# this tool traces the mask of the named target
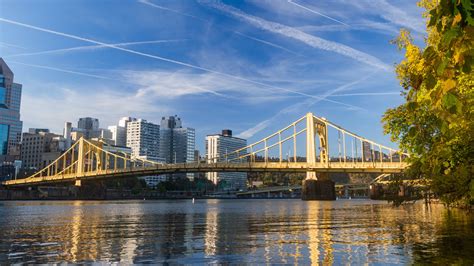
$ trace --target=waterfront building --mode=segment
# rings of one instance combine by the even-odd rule
[[[135,121],[137,120],[136,118],[128,117],[122,117],[119,121],[118,125],[109,126],[108,129],[111,131],[112,135],[111,139],[113,140],[114,145],[119,146],[126,146],[127,144],[127,127],[129,122]]]
[[[128,123],[127,130],[127,144],[126,146],[132,148],[132,158],[140,158],[155,161],[162,161],[159,155],[160,133],[160,126],[149,122],[143,119],[137,119],[136,121],[132,121]]]
[[[160,156],[159,150],[160,138],[160,126],[149,122],[143,119],[136,119],[132,121],[128,121],[126,125],[127,127],[127,144],[126,146],[131,148],[131,157],[134,158],[149,160],[159,162],[165,162]],[[147,176],[142,178],[146,181],[148,186],[153,187],[160,182],[162,178],[158,176]]]
[[[228,153],[247,146],[247,140],[232,136],[232,131],[228,129],[224,129],[221,134],[209,135],[206,138],[206,157],[209,163],[217,162],[219,158]],[[247,187],[247,173],[231,172],[210,172],[206,174],[207,178],[215,184],[220,184],[224,190],[245,190]],[[226,158],[230,160],[234,158],[230,156],[231,157]]]
[[[187,127],[183,128],[182,125],[182,121],[179,117],[175,115],[176,116],[162,117],[160,132],[160,157],[163,158],[166,163],[181,163],[192,162],[194,161],[195,141],[195,129]],[[195,179],[193,172],[188,174],[175,174],[168,177],[173,178],[183,177],[185,176],[191,180]]]
[[[0,58],[0,161],[4,161],[6,155],[19,156],[20,149],[19,146],[21,140],[22,122],[20,119],[20,111],[21,99],[22,85],[14,82],[14,74],[2,58]]]
[[[4,160],[0,161],[0,182],[17,178],[19,172],[22,165],[22,161],[21,160],[17,160],[16,161],[15,156],[10,156],[6,155],[8,156],[4,156]]]
[[[30,131],[23,134],[21,145],[21,153],[22,167],[28,169],[34,169],[38,170],[44,168],[59,157],[66,148],[66,139],[61,135],[50,133],[48,129],[42,131],[34,129],[30,129]]]

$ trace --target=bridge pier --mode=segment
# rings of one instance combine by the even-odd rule
[[[318,173],[317,175],[320,179],[304,179],[302,186],[302,200],[308,201],[313,200],[336,200],[335,183],[329,179],[327,173]]]

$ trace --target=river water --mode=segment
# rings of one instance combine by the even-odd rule
[[[0,202],[0,264],[13,263],[46,263],[65,262],[86,263],[93,262],[196,264],[234,263],[323,264],[399,264],[428,263],[447,264],[454,263],[474,265],[474,214],[456,210],[447,210],[441,205],[426,206],[420,203],[396,207],[381,201],[359,200],[341,200],[330,202],[306,202],[299,200],[251,199],[245,200],[196,200],[194,205],[191,200],[155,201],[38,201]]]

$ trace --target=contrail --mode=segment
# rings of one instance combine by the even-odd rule
[[[50,70],[55,71],[72,74],[90,77],[109,80],[120,81],[120,80],[115,79],[103,76],[102,76],[75,71],[66,69],[47,66],[42,65],[30,64],[14,61],[10,61],[9,59],[9,63],[12,63],[31,67]],[[203,88],[201,87],[193,86],[192,88],[205,92],[213,94],[217,96],[224,97],[222,98],[232,99],[232,97],[230,96],[225,95],[212,90]],[[147,90],[140,90],[134,95],[137,97],[143,97]],[[124,82],[137,85],[138,84],[125,80],[121,81]]]
[[[236,31],[234,31],[234,33],[242,36],[249,39],[266,44],[267,45],[275,47],[295,55],[298,56],[300,56],[300,54],[297,54],[297,53],[279,45],[264,40],[249,36],[240,32]]]
[[[50,54],[67,52],[85,50],[90,50],[103,48],[107,48],[107,46],[101,45],[89,45],[87,46],[79,46],[75,47],[58,49],[42,51],[37,52],[25,53],[16,54],[5,56],[5,58],[36,55]],[[175,40],[158,40],[146,41],[128,42],[112,44],[112,45],[119,46],[127,46],[145,44],[163,43],[172,42],[185,41],[185,39],[177,39]]]
[[[210,22],[206,20],[196,16],[189,14],[176,10],[172,9],[152,3],[147,0],[138,0],[140,3],[148,5],[155,8],[168,11],[188,17],[196,19],[204,22],[208,23]]]
[[[56,71],[72,74],[73,74],[90,77],[99,78],[99,79],[116,80],[114,79],[106,77],[90,74],[85,73],[81,72],[74,71],[58,68],[47,66],[33,64],[29,64],[20,62],[13,61],[9,61],[9,63],[19,64],[21,65],[38,68]]]
[[[327,92],[319,97],[322,97],[319,99],[309,99],[305,101],[298,103],[292,105],[281,110],[271,117],[270,118],[260,122],[256,125],[244,131],[237,136],[241,138],[247,139],[266,128],[274,121],[278,119],[281,115],[293,112],[303,106],[309,107],[325,99],[338,91],[342,91],[347,89],[361,82],[366,80],[375,74],[378,71],[375,71],[357,80],[347,83]],[[357,109],[361,109],[365,110],[365,109],[357,107]]]
[[[2,41],[1,43],[0,41],[0,45],[2,46],[16,48],[25,50],[27,48],[18,45],[7,43]]]
[[[178,10],[173,9],[162,6],[157,5],[152,3],[147,0],[138,0],[138,2],[154,7],[159,9],[168,11],[184,16],[199,20],[209,25],[213,24],[209,21],[196,16],[185,13]],[[232,31],[218,25],[212,25],[226,31],[228,31],[239,35],[249,39],[255,41],[286,51],[295,55],[300,56],[300,55],[286,48],[271,42],[249,36],[237,31]]]
[[[368,92],[366,93],[356,93],[342,94],[338,94],[330,95],[330,97],[340,97],[357,96],[375,96],[392,95],[400,95],[400,92],[382,92],[378,93],[376,92],[370,93],[372,92]]]
[[[211,7],[212,7],[230,15],[240,20],[248,23],[258,28],[285,36],[302,42],[312,47],[328,51],[334,52],[353,59],[384,70],[387,71],[391,70],[392,68],[377,58],[373,56],[343,44],[326,40],[306,33],[295,28],[274,22],[268,21],[258,17],[247,14],[236,8],[224,4],[220,2],[214,2],[212,3],[204,3]]]
[[[319,12],[304,6],[296,3],[291,0],[288,0],[288,4],[289,3],[304,9],[310,12],[324,17],[341,24],[346,26],[350,26],[349,25],[345,23],[334,18],[328,16]]]
[[[35,26],[11,20],[3,18],[0,18],[0,22],[1,21],[15,25],[40,31],[77,40],[104,46],[114,49],[137,55],[167,62],[191,68],[228,77],[234,79],[251,83],[266,87],[269,92],[273,91],[270,89],[274,89],[296,94],[316,99],[319,99],[337,104],[360,109],[360,107],[328,99],[322,99],[321,97],[301,92],[279,87],[274,86],[237,76],[232,75],[222,72],[217,71],[203,67],[167,58],[144,53],[129,49],[117,46],[78,36]]]

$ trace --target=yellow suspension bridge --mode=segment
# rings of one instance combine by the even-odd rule
[[[331,172],[369,173],[401,173],[408,165],[406,161],[408,154],[402,152],[371,141],[332,123],[324,118],[318,117],[309,113],[282,129],[261,140],[240,149],[215,157],[196,162],[168,164],[126,156],[108,151],[103,147],[103,143],[90,141],[82,138],[75,143],[57,159],[43,169],[37,172],[28,178],[6,181],[2,184],[9,187],[31,186],[58,183],[70,183],[80,186],[81,181],[111,179],[115,178],[149,176],[174,173],[211,172],[300,172],[307,173],[307,180],[316,180],[320,174]]]

